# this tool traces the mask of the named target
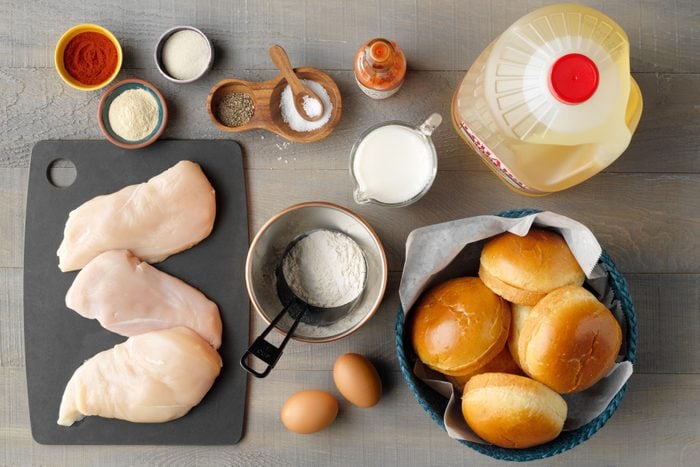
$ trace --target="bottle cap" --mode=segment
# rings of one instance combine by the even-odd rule
[[[392,54],[391,45],[385,41],[380,39],[372,43],[369,50],[369,54],[372,60],[379,63],[386,61]]]
[[[571,53],[562,56],[555,61],[551,69],[549,79],[550,90],[557,99],[567,104],[578,104],[586,101],[594,94],[598,86],[599,78],[599,74],[598,69],[593,61],[588,57],[582,54],[576,53]]]

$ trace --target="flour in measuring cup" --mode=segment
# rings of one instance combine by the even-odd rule
[[[347,304],[359,296],[364,288],[366,273],[366,264],[362,251],[355,241],[343,233],[326,230],[317,230],[298,241],[285,257],[282,266],[284,278],[292,292],[298,297],[310,305],[323,308],[331,308]]]

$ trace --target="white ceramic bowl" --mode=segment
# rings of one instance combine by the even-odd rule
[[[378,236],[365,220],[343,207],[327,202],[307,202],[288,207],[268,220],[255,236],[250,246],[246,262],[245,274],[247,290],[253,307],[268,324],[279,312],[283,307],[276,293],[275,280],[275,271],[289,242],[298,236],[310,230],[324,228],[344,233],[353,239],[363,251],[367,264],[367,285],[359,301],[346,317],[329,326],[314,326],[301,322],[297,328],[293,339],[305,342],[329,342],[346,336],[358,329],[371,318],[380,306],[386,288],[388,273],[386,254]],[[292,322],[291,317],[287,316],[280,321],[276,329],[285,335]]]
[[[154,57],[157,67],[161,74],[167,79],[173,82],[182,84],[194,82],[206,74],[212,67],[214,59],[214,49],[212,44],[208,37],[200,30],[191,26],[176,26],[162,33],[159,39],[156,46]],[[162,61],[162,51],[164,46],[167,41],[173,34],[183,30],[191,30],[201,35],[205,40],[208,46],[208,52],[209,54],[207,66],[202,71],[202,72],[193,78],[184,80],[175,78],[169,74]]]

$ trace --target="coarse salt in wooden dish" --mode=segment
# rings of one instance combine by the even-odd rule
[[[459,439],[457,441],[472,449],[495,459],[521,462],[547,458],[569,450],[589,439],[607,422],[618,407],[627,387],[626,382],[612,398],[605,409],[592,420],[579,428],[563,432],[555,439],[545,444],[523,449],[511,449]],[[402,375],[420,405],[440,428],[445,429],[444,415],[449,401],[414,374],[414,364],[417,358],[410,342],[409,324],[402,306],[400,305],[395,324],[395,343]],[[597,263],[608,275],[608,286],[622,311],[623,328],[627,330],[623,340],[622,362],[634,363],[636,359],[637,331],[637,318],[626,281],[604,249]],[[519,218],[540,212],[534,209],[501,211],[497,216],[508,218]]]
[[[306,132],[293,131],[283,119],[280,106],[282,93],[287,85],[287,81],[280,75],[271,80],[262,82],[255,82],[236,79],[225,79],[216,84],[211,90],[207,99],[207,109],[210,117],[215,126],[224,132],[241,132],[253,129],[264,129],[279,135],[288,140],[301,143],[308,143],[318,141],[325,138],[333,131],[340,121],[342,110],[342,100],[340,92],[334,80],[327,74],[320,70],[313,68],[296,68],[295,72],[300,79],[312,80],[321,84],[328,94],[332,105],[330,120],[320,128]],[[234,127],[223,124],[216,116],[218,104],[225,95],[234,92],[242,92],[251,96],[254,103],[254,113],[248,122]]]

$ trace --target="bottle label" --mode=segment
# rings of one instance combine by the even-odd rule
[[[399,90],[403,83],[403,81],[393,88],[389,90],[377,90],[369,88],[365,86],[358,80],[357,76],[355,76],[356,82],[359,87],[365,94],[374,99],[384,99],[389,97],[395,94]]]
[[[495,169],[497,174],[499,174],[503,179],[517,190],[525,192],[529,194],[536,195],[546,194],[547,192],[537,190],[530,187],[517,178],[512,172],[482,140],[468,127],[464,121],[460,121],[459,126],[468,139],[472,146],[482,157],[482,159]]]

